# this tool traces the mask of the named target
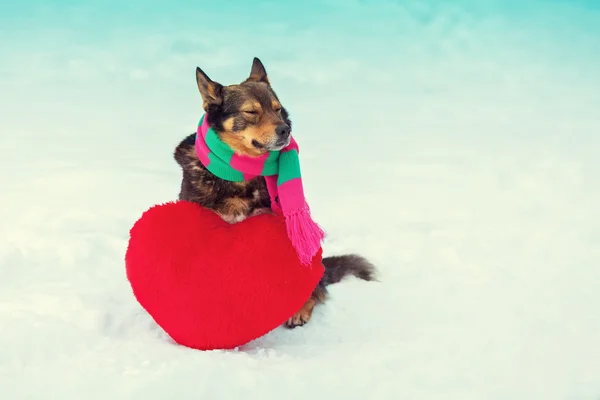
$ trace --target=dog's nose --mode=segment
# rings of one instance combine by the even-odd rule
[[[285,124],[280,124],[282,125],[277,126],[276,130],[276,134],[280,137],[285,139],[290,136],[290,134],[291,130],[289,125]]]

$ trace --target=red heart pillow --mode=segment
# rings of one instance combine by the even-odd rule
[[[217,349],[230,349],[244,344],[269,332],[282,324],[304,305],[323,275],[322,250],[315,256],[311,267],[302,267],[288,238],[283,217],[267,214],[259,215],[231,225],[213,212],[194,203],[179,201],[155,206],[146,211],[132,228],[125,258],[127,276],[137,300],[174,341],[182,345],[202,350]]]

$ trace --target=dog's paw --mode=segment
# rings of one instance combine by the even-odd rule
[[[309,300],[302,308],[302,309],[293,316],[286,321],[284,325],[287,328],[292,329],[296,327],[304,325],[310,321],[315,304]]]
[[[257,208],[251,212],[250,217],[255,216],[261,215],[263,214],[272,213],[271,209],[265,208]]]

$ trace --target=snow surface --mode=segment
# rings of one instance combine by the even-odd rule
[[[0,75],[0,162],[2,193],[0,201],[0,398],[5,399],[461,399],[600,399],[600,17],[592,2],[444,2],[421,2],[345,1],[281,5],[277,3],[227,6],[233,29],[217,32],[194,21],[219,18],[214,5],[201,11],[191,3],[145,7],[136,1],[116,12],[121,3],[3,3]],[[134,300],[124,275],[123,258],[130,226],[148,206],[176,198],[181,174],[171,155],[180,138],[192,131],[201,111],[193,74],[197,64],[222,84],[244,79],[255,55],[262,57],[280,98],[292,112],[295,134],[301,145],[306,190],[315,217],[327,230],[326,254],[358,252],[370,258],[380,269],[380,283],[367,283],[352,278],[330,287],[331,301],[317,309],[310,324],[292,331],[281,328],[235,351],[200,352],[174,345]]]

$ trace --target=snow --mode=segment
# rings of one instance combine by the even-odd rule
[[[241,398],[272,399],[598,399],[600,395],[600,123],[600,39],[598,10],[586,2],[554,2],[546,7],[530,1],[524,10],[491,2],[486,7],[464,2],[441,4],[374,2],[326,2],[318,6],[338,17],[333,27],[319,14],[312,25],[296,7],[286,25],[277,6],[264,16],[269,23],[244,20],[244,7],[231,11],[237,27],[216,37],[185,19],[200,15],[188,5],[172,11],[172,22],[154,12],[143,22],[125,23],[141,10],[132,5],[100,29],[97,16],[113,14],[96,3],[30,9],[26,19],[13,4],[15,16],[5,27],[16,36],[2,36],[0,75],[0,163],[2,190],[0,206],[0,391],[2,399],[218,399]],[[284,104],[291,110],[301,154],[306,191],[315,217],[327,230],[326,254],[357,252],[369,257],[380,269],[379,283],[350,278],[330,288],[331,300],[318,308],[310,324],[292,331],[281,328],[234,351],[199,352],[174,345],[135,301],[124,275],[123,258],[131,225],[148,206],[176,198],[181,174],[171,155],[176,143],[195,128],[201,105],[192,74],[197,64],[222,84],[243,80],[255,55],[262,59]]]

